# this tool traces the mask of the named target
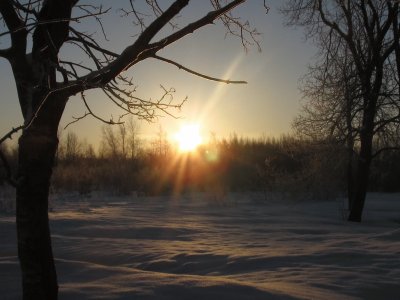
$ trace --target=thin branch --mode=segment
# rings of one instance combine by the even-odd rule
[[[261,51],[261,47],[256,37],[260,35],[260,34],[256,29],[251,27],[249,21],[242,21],[239,17],[234,17],[230,10],[219,17],[219,18],[227,30],[227,34],[237,37],[239,37],[245,50],[247,51],[249,46],[257,45],[258,51]],[[222,8],[220,0],[211,0],[213,7],[217,10]],[[264,7],[267,13],[269,9],[266,4],[264,0]]]
[[[220,82],[228,84],[245,84],[249,83],[247,81],[243,81],[227,80],[213,77],[197,72],[186,67],[172,60],[159,56],[154,54],[152,57],[156,59],[160,60],[173,65],[187,72],[202,78],[204,78],[208,80]]]
[[[81,68],[83,70],[90,71],[88,72],[94,71],[90,68],[85,66],[81,63],[77,63],[73,62],[60,60],[59,63],[63,65],[65,65],[65,67],[69,67],[70,71],[64,70],[68,73],[67,74],[76,79],[77,78],[79,78],[78,72],[77,68]]]
[[[78,122],[83,119],[86,118],[86,117],[91,115],[90,113],[86,112],[81,116],[77,117],[73,116],[72,117],[74,120],[66,124],[66,127],[65,125],[64,130],[68,128],[71,125]]]
[[[145,18],[150,16],[138,11],[135,6],[134,1],[136,0],[129,0],[131,9],[130,10],[122,9],[121,8],[122,13],[126,16],[133,14],[136,20],[137,21],[133,21],[133,25],[134,24],[141,27],[141,32],[142,32],[146,29]],[[157,18],[164,13],[164,11],[159,5],[158,0],[145,0],[145,1],[152,11],[154,16]],[[172,29],[174,29],[179,28],[177,24],[173,23],[172,19],[168,22]]]
[[[25,24],[21,21],[21,26],[15,26],[7,31],[0,33],[0,37],[3,36],[10,34],[12,35],[18,33],[22,31],[30,31],[34,29],[40,25],[47,25],[65,23],[75,22],[76,23],[80,23],[82,19],[94,17],[108,13],[110,9],[106,9],[108,10],[103,10],[95,13],[74,17],[70,17],[60,18],[48,20],[39,20],[41,21],[34,20],[30,23]],[[1,5],[3,1],[5,2],[8,0],[1,0],[0,3],[0,11],[1,9]]]
[[[173,43],[187,35],[192,33],[196,30],[205,26],[205,25],[212,24],[218,18],[222,15],[228,12],[246,1],[247,0],[236,0],[217,10],[209,12],[206,16],[194,22],[189,24],[180,30],[168,36],[153,44],[149,45],[152,51],[156,52],[165,47]]]
[[[13,128],[0,139],[0,145],[8,139],[12,139],[12,135],[13,135],[19,131],[24,129],[26,127],[23,125],[21,125],[15,128]]]
[[[103,48],[98,45],[95,44],[83,39],[84,38],[72,37],[68,37],[68,41],[69,40],[82,43],[104,54],[106,54],[113,57],[118,57],[119,55],[109,50]]]
[[[22,20],[19,17],[15,10],[13,1],[11,0],[1,0],[0,3],[0,13],[3,17],[3,19],[6,25],[9,30],[9,33],[14,33],[21,28],[24,28],[24,24]]]
[[[122,122],[116,122],[111,119],[108,121],[100,117],[94,113],[93,112],[88,104],[86,100],[86,98],[83,92],[81,94],[82,101],[83,99],[84,104],[90,115],[104,123],[111,125],[120,124],[124,123]]]
[[[19,10],[26,13],[27,14],[33,14],[36,18],[38,14],[37,14],[37,10],[33,9],[28,8],[31,7],[32,4],[30,0],[27,6],[26,6],[22,4],[17,1],[12,0],[14,6]]]
[[[11,47],[12,51],[2,53],[2,57],[7,58],[10,62],[11,59],[16,60],[21,60],[25,53],[24,51],[26,46],[27,40],[27,36],[28,32],[25,27],[24,23],[17,13],[12,0],[0,0],[0,15],[2,16],[11,37]],[[0,33],[0,37],[4,34]]]
[[[189,0],[177,0],[149,26],[148,26],[133,44],[129,46],[113,61],[97,71],[95,71],[73,82],[66,88],[71,95],[84,91],[84,90],[99,87],[103,87],[123,71],[126,70],[138,62],[150,57],[163,48],[202,27],[208,24],[212,24],[217,18],[245,2],[247,0],[235,0],[220,9],[210,12],[202,18],[188,25],[182,29],[153,44],[149,44],[155,35],[188,4]]]
[[[89,16],[93,16],[99,25],[101,29],[104,39],[108,41],[107,35],[104,28],[103,24],[100,18],[99,19],[99,15],[106,14],[110,9],[110,8],[104,11],[103,10],[101,5],[98,7],[92,5],[86,6],[88,5],[78,5],[77,7],[88,14]],[[90,8],[95,10],[98,12],[92,12],[90,9]],[[88,6],[89,8],[89,9],[87,8]]]

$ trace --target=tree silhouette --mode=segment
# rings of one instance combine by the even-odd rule
[[[288,16],[290,25],[306,26],[308,36],[314,37],[321,50],[321,65],[312,82],[317,84],[307,90],[316,93],[320,98],[317,102],[319,111],[308,110],[315,122],[311,122],[320,130],[323,123],[328,130],[338,131],[342,130],[350,151],[355,150],[355,168],[349,196],[350,210],[349,221],[361,221],[369,179],[371,162],[385,147],[375,149],[374,142],[381,137],[387,139],[388,135],[397,134],[400,123],[400,80],[399,1],[389,0],[382,1],[344,0],[325,1],[321,0],[289,0],[283,11]],[[328,106],[323,106],[327,102]]]
[[[228,83],[243,83],[234,81],[224,80],[204,75],[167,58],[159,56],[158,52],[195,31],[217,20],[221,20],[229,33],[239,37],[245,47],[257,43],[256,39],[257,33],[248,23],[233,15],[231,11],[238,6],[244,4],[247,0],[210,0],[210,12],[202,17],[180,28],[175,23],[175,17],[179,15],[184,8],[196,1],[184,0],[169,1],[169,6],[164,9],[160,1],[154,0],[138,1],[128,0],[128,8],[121,8],[125,16],[132,17],[140,32],[132,44],[127,47],[120,53],[102,47],[100,42],[86,32],[77,29],[73,26],[84,18],[94,18],[102,29],[101,16],[109,11],[90,2],[74,0],[0,0],[0,11],[3,30],[0,34],[0,38],[10,38],[10,48],[0,49],[0,56],[10,63],[16,84],[19,103],[24,120],[24,124],[13,129],[1,138],[0,143],[21,129],[22,134],[19,140],[18,169],[14,179],[8,171],[10,181],[16,186],[16,215],[19,259],[22,272],[23,299],[57,299],[58,287],[51,243],[48,214],[48,200],[49,186],[54,159],[58,143],[57,130],[66,104],[71,96],[80,94],[87,111],[75,121],[90,115],[100,119],[93,111],[85,96],[85,91],[92,89],[100,89],[108,99],[119,107],[123,114],[133,114],[143,119],[153,119],[160,111],[169,114],[171,108],[180,108],[184,101],[176,102],[173,98],[173,89],[163,89],[163,96],[157,100],[148,100],[135,97],[135,88],[130,78],[123,76],[124,71],[135,66],[138,62],[151,58],[177,66],[186,71],[208,79]],[[90,62],[85,64],[80,56],[72,60],[62,57],[60,50],[67,44],[76,45],[84,54],[90,58]],[[148,7],[153,14],[153,19],[149,24],[146,18],[147,14],[140,12],[139,5]],[[175,29],[164,37],[157,39],[156,35],[170,25]],[[120,123],[120,120],[101,120],[110,124]]]

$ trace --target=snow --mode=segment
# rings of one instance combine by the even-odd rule
[[[94,194],[90,199],[71,194],[53,196],[51,218],[53,244],[60,286],[60,300],[75,299],[144,299],[148,300],[211,299],[224,300],[255,299],[400,299],[400,194],[369,194],[366,204],[363,224],[345,222],[342,200],[331,201],[297,201],[274,198],[266,201],[261,194],[229,194],[224,197],[215,197],[204,194],[187,195],[178,197],[140,197],[136,196],[116,197]],[[0,213],[0,299],[21,299],[20,276],[16,252],[14,216]]]

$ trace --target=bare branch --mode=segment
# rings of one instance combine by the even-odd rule
[[[12,139],[12,136],[19,131],[24,129],[26,127],[23,125],[21,125],[15,128],[13,128],[1,138],[0,139],[0,145],[8,139]]]
[[[79,122],[81,120],[86,118],[86,117],[91,115],[90,113],[86,112],[81,116],[77,117],[73,116],[72,117],[74,120],[68,123],[64,126],[64,130],[67,129],[67,128],[75,123]]]
[[[77,79],[78,77],[79,79],[78,71],[77,69],[79,68],[90,72],[93,71],[91,68],[85,66],[81,63],[77,63],[73,62],[60,60],[59,63],[66,66],[64,67],[67,67],[68,66],[70,70],[69,73],[67,70],[68,75]]]
[[[145,18],[149,17],[151,14],[148,15],[141,12],[137,10],[133,0],[129,0],[131,10],[121,9],[121,11],[125,16],[132,15],[132,13],[136,20],[132,22],[137,26],[140,26],[141,30],[142,33],[147,27],[145,23]],[[146,3],[149,7],[152,12],[153,15],[158,18],[158,17],[164,13],[164,11],[160,6],[157,0],[145,0]],[[174,29],[178,28],[178,25],[174,23],[171,18],[171,20],[167,23],[172,27],[170,28]]]
[[[11,47],[12,51],[2,50],[2,57],[9,59],[12,57],[21,57],[21,55],[25,55],[25,51],[27,34],[28,33],[25,27],[23,20],[17,14],[12,0],[2,0],[0,3],[0,12],[7,27],[11,36]],[[0,37],[4,34],[1,32]]]
[[[93,14],[79,16],[75,17],[71,17],[57,18],[49,20],[33,20],[32,22],[24,24],[26,23],[22,22],[22,25],[13,29],[8,30],[10,31],[2,32],[0,35],[0,37],[10,34],[12,35],[18,33],[22,31],[27,31],[25,32],[31,31],[37,28],[37,26],[43,25],[60,24],[66,24],[72,22],[80,23],[81,20],[86,18],[95,17],[95,15],[99,15],[107,14],[106,13],[110,10],[108,9],[100,12],[96,12],[94,16]]]
[[[217,18],[245,2],[247,0],[235,0],[217,10],[212,11],[202,18],[188,25],[182,29],[155,43],[149,44],[153,37],[174,17],[188,4],[189,0],[177,0],[150,25],[144,31],[133,44],[129,46],[113,61],[106,66],[83,77],[76,81],[71,83],[67,89],[71,95],[75,94],[84,90],[99,87],[103,87],[110,81],[123,71],[140,61],[153,56],[156,52],[198,29],[208,24],[212,24]]]
[[[118,57],[119,55],[109,50],[105,49],[101,47],[97,44],[93,43],[78,37],[69,37],[68,40],[79,42],[80,42],[97,51],[110,56],[114,57]],[[80,35],[82,34],[80,33],[76,32]]]
[[[104,10],[103,9],[101,5],[98,7],[91,5],[78,5],[77,7],[83,11],[89,16],[93,16],[100,27],[104,38],[106,40],[108,40],[106,33],[100,18],[98,17],[100,16],[107,13],[110,9],[111,8]],[[94,10],[95,11],[93,11],[87,8],[90,8]]]
[[[15,1],[13,0],[13,5],[19,10],[26,13],[27,15],[31,14],[37,17],[37,12],[32,6],[35,2],[37,3],[40,1],[31,1],[31,0],[25,5],[21,4],[19,1]],[[27,20],[26,16],[25,19],[26,20]]]
[[[194,22],[189,24],[185,27],[178,31],[166,37],[155,43],[150,45],[151,50],[155,53],[161,49],[173,43],[187,35],[192,33],[200,28],[213,23],[215,20],[244,2],[247,0],[236,0],[217,10],[209,12],[206,16]]]
[[[0,13],[3,17],[3,19],[9,30],[12,33],[21,28],[24,28],[24,24],[22,20],[19,17],[15,10],[13,1],[11,0],[3,0],[1,1],[0,2]]]
[[[245,50],[247,51],[249,46],[257,45],[258,51],[261,51],[261,47],[257,38],[260,34],[256,29],[251,27],[249,21],[243,21],[239,18],[232,15],[231,10],[230,10],[220,16],[219,18],[227,30],[227,34],[240,38],[240,39]],[[213,7],[217,10],[221,9],[222,7],[219,0],[211,0]],[[264,0],[264,7],[268,13],[269,9]]]
[[[140,118],[149,121],[161,115],[155,115],[155,109],[165,114],[175,118],[176,117],[167,110],[174,109],[181,109],[182,105],[186,102],[187,98],[178,103],[174,103],[174,99],[173,95],[175,92],[174,88],[167,89],[162,86],[160,86],[163,91],[163,93],[158,100],[146,100],[132,95],[136,91],[135,87],[133,90],[119,88],[116,84],[108,84],[103,90],[106,96],[115,104],[124,111],[130,114],[134,114]],[[123,81],[128,82],[125,78],[118,78]],[[130,81],[128,84],[131,85]]]
[[[204,78],[208,80],[220,82],[228,84],[247,84],[247,81],[238,81],[221,79],[213,77],[197,72],[186,67],[174,61],[157,55],[153,55],[152,57],[159,60],[166,62],[175,66],[187,72],[202,78]]]
[[[83,92],[81,94],[81,98],[83,101],[85,106],[88,111],[88,114],[92,115],[95,118],[106,124],[113,125],[117,124],[121,124],[124,122],[114,122],[112,118],[108,121],[100,117],[94,113],[93,112],[87,102],[85,96]]]

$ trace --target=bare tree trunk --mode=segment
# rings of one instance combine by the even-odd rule
[[[364,206],[368,185],[370,169],[370,162],[366,161],[360,157],[358,161],[357,168],[357,174],[354,181],[354,192],[352,196],[351,203],[351,207],[350,214],[348,218],[349,221],[357,222],[361,222]]]
[[[58,142],[56,136],[47,136],[42,132],[26,131],[19,140],[19,173],[20,183],[17,188],[17,222],[18,254],[22,273],[23,299],[42,299],[44,300],[57,299],[58,288],[57,279],[51,244],[48,214],[48,196],[53,162]]]
[[[354,142],[352,126],[351,121],[351,108],[349,102],[350,97],[347,97],[346,120],[348,135],[346,139],[347,145],[347,152],[348,150],[347,157],[347,171],[346,169],[347,175],[347,187],[348,205],[348,209],[351,210],[354,199],[354,186],[355,176],[354,163],[355,165],[354,159],[355,155],[354,154],[354,146],[355,142]]]
[[[48,213],[48,201],[50,182],[54,160],[58,144],[57,131],[59,122],[66,103],[66,98],[51,95],[42,106],[32,124],[25,129],[19,140],[17,197],[16,199],[17,207],[16,221],[17,225],[18,253],[22,275],[23,299],[28,300],[38,299],[43,300],[55,300],[58,296],[58,285],[51,243]]]
[[[348,152],[347,171],[346,169],[347,175],[347,189],[348,205],[348,209],[351,210],[353,201],[354,201],[354,165],[353,158],[354,156],[353,151],[355,151],[351,148],[349,148]]]
[[[372,159],[372,147],[374,119],[375,111],[371,109],[365,112],[364,120],[363,125],[363,130],[360,136],[360,152],[357,161],[357,165],[356,174],[353,182],[354,188],[352,195],[351,204],[351,208],[348,220],[355,222],[361,222],[362,214],[363,210],[369,181],[370,167]]]

